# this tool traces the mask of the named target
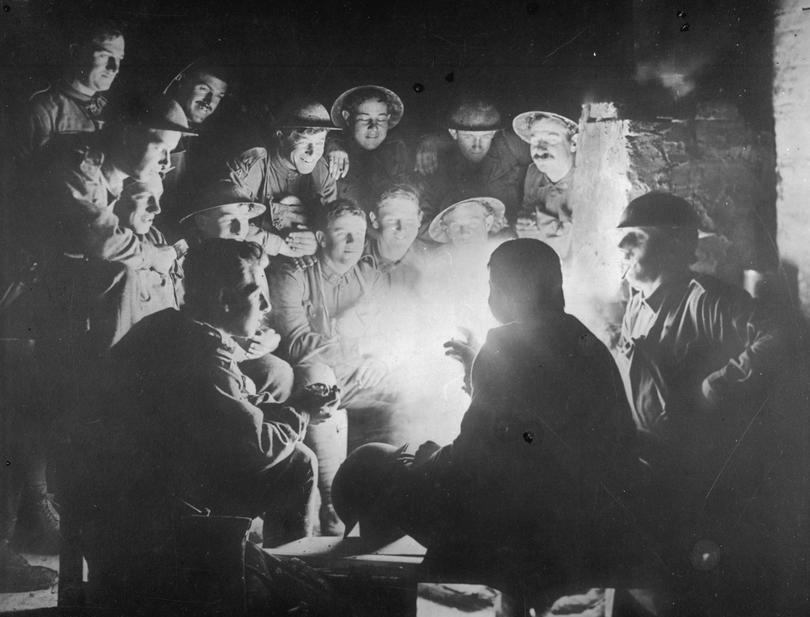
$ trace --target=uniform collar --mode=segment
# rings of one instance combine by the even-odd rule
[[[690,271],[678,275],[659,285],[649,297],[644,297],[639,290],[634,290],[634,292],[639,298],[644,303],[654,311],[659,310],[669,296],[676,290],[684,288],[694,280],[694,274]]]

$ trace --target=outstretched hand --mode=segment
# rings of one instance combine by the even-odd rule
[[[471,330],[461,327],[459,329],[464,338],[454,338],[444,343],[445,355],[455,359],[461,363],[465,370],[465,373],[469,373],[473,361],[481,346]]]

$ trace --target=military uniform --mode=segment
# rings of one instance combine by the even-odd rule
[[[530,162],[527,146],[510,131],[501,131],[494,137],[489,151],[480,163],[474,164],[466,160],[454,144],[439,158],[439,169],[431,176],[427,176],[423,181],[423,207],[426,225],[441,211],[455,202],[474,197],[494,197],[503,202],[506,208],[506,217],[510,225],[514,223],[521,200],[522,187],[526,166]]]
[[[548,244],[557,252],[562,261],[570,256],[571,246],[572,212],[569,203],[569,198],[572,187],[574,168],[572,167],[566,175],[556,182],[552,182],[544,173],[539,171],[532,163],[526,172],[520,215],[535,220],[539,232],[532,236]]]
[[[275,231],[282,231],[279,222],[279,209],[284,209],[283,205],[273,202],[285,194],[291,194],[300,198],[305,207],[313,209],[334,201],[337,195],[335,180],[330,176],[327,165],[323,159],[318,160],[312,173],[304,175],[288,167],[282,160],[278,153],[270,152],[264,148],[258,147],[244,152],[228,163],[229,179],[249,194],[251,200],[267,205],[270,216],[265,215]],[[310,227],[315,221],[309,221]]]
[[[101,116],[107,102],[106,98],[98,93],[91,96],[82,93],[63,81],[58,81],[45,90],[35,93],[28,102],[20,128],[16,155],[21,162],[44,145],[55,135],[69,134],[98,131],[103,123]]]
[[[377,148],[371,151],[360,148],[352,138],[348,149],[349,161],[349,170],[346,177],[337,181],[337,197],[350,199],[359,205],[367,212],[371,211],[382,192],[394,185],[407,181],[412,167],[412,163],[407,147],[403,141],[389,137]]]
[[[73,497],[87,510],[80,514],[91,581],[120,572],[139,581],[151,563],[160,569],[171,563],[176,517],[191,512],[184,502],[200,509],[209,508],[214,515],[251,516],[263,515],[278,522],[291,540],[312,532],[310,513],[314,496],[315,459],[301,441],[308,424],[308,415],[274,402],[267,393],[257,391],[253,382],[241,371],[234,356],[237,346],[228,334],[170,308],[143,319],[113,350],[107,373],[113,376],[100,419],[88,426],[86,453],[90,476],[76,486],[80,494]]]

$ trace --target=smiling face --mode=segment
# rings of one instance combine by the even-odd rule
[[[544,118],[534,122],[531,128],[530,139],[530,151],[532,159],[537,169],[546,175],[554,182],[558,181],[568,173],[574,164],[575,143],[569,136],[569,131],[565,124],[555,118]]]
[[[376,98],[369,98],[359,104],[354,113],[344,110],[342,114],[352,132],[353,139],[360,147],[366,150],[373,150],[379,147],[386,138],[389,128],[390,114],[386,103]]]
[[[177,93],[177,99],[184,111],[190,123],[201,124],[215,111],[227,92],[228,83],[204,70],[192,74],[182,80]]]
[[[133,182],[125,187],[120,198],[115,203],[114,212],[118,217],[122,225],[131,229],[137,234],[142,235],[148,233],[153,224],[155,216],[161,212],[159,201],[162,195],[163,189],[159,176],[155,176],[147,182]]]
[[[109,90],[117,75],[124,57],[125,49],[124,37],[119,36],[112,37],[96,37],[87,45],[82,47],[78,53],[78,68],[76,78],[79,84],[94,92],[101,92]]]
[[[492,142],[497,131],[466,131],[449,129],[450,134],[456,142],[459,150],[464,158],[473,163],[477,163],[481,162],[490,150]]]
[[[306,129],[300,131],[293,131],[287,136],[282,138],[282,154],[288,165],[302,175],[311,174],[323,154],[327,131]]]
[[[403,257],[415,240],[418,233],[421,220],[421,212],[418,201],[404,196],[391,196],[377,207],[377,212],[369,214],[372,224],[377,231],[377,244],[381,255],[393,261],[397,261]]]
[[[451,243],[456,246],[465,246],[486,243],[489,231],[493,223],[493,217],[485,207],[479,203],[464,203],[443,216],[442,224]]]
[[[321,249],[321,254],[340,271],[347,271],[359,261],[363,251],[367,224],[365,218],[351,213],[343,213],[328,222],[327,226],[321,231],[315,232]]]

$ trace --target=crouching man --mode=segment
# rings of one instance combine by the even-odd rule
[[[81,520],[95,522],[83,532],[91,582],[152,585],[159,581],[173,555],[176,524],[180,517],[199,509],[217,515],[273,518],[283,524],[287,535],[279,541],[291,541],[311,533],[312,524],[307,515],[311,509],[317,471],[313,453],[301,443],[311,417],[333,401],[328,392],[319,394],[307,390],[282,405],[257,389],[235,362],[236,338],[253,334],[270,308],[263,252],[255,243],[215,239],[191,249],[185,261],[187,300],[182,310],[167,309],[143,319],[113,350],[115,375],[112,390],[115,400],[104,419],[104,443],[95,440],[94,472],[81,489],[88,512]]]
[[[440,574],[518,591],[563,592],[578,585],[603,586],[616,570],[615,555],[631,562],[635,547],[619,503],[638,471],[632,415],[622,390],[621,378],[608,350],[575,318],[565,312],[560,261],[551,247],[533,238],[505,242],[494,251],[489,262],[490,308],[502,326],[491,329],[479,352],[460,342],[448,342],[449,353],[471,364],[471,401],[454,443],[442,448],[428,441],[412,455],[387,444],[368,444],[354,451],[339,470],[333,485],[334,506],[349,530],[359,521],[361,537],[374,543],[391,540],[404,530],[429,548],[426,564]]]

